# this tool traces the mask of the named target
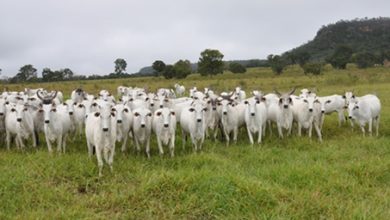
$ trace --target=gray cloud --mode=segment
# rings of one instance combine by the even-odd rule
[[[126,59],[128,66],[128,72],[135,72],[159,58],[167,63],[173,63],[179,59],[188,59],[195,63],[204,48],[217,48],[224,54],[226,60],[234,59],[265,58],[269,53],[278,54],[306,42],[314,37],[317,30],[322,26],[342,19],[387,16],[390,2],[385,0],[358,1],[350,0],[320,0],[316,1],[302,0],[275,0],[271,1],[257,0],[228,1],[224,0],[177,0],[155,1],[149,0],[137,1],[115,0],[33,0],[3,0],[0,4],[0,67],[6,75],[13,76],[22,65],[31,63],[40,71],[45,67],[56,69],[68,67],[80,74],[107,74],[113,70],[113,61],[119,57]]]

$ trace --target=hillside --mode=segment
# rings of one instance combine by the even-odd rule
[[[354,53],[365,51],[374,53],[378,55],[385,51],[390,51],[390,18],[374,18],[372,19],[358,19],[347,21],[342,20],[335,23],[336,24],[331,24],[321,27],[313,40],[289,51],[288,52],[295,54],[305,52],[310,54],[312,60],[323,60],[333,52],[337,45],[346,45],[354,49]],[[287,56],[287,53],[283,54]]]

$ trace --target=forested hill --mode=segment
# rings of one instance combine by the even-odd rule
[[[352,48],[353,52],[370,52],[378,55],[385,51],[390,51],[390,18],[374,18],[372,19],[357,19],[349,21],[341,20],[334,24],[331,24],[321,27],[317,33],[314,39],[305,44],[284,53],[285,56],[289,54],[299,54],[306,53],[310,54],[311,60],[323,60],[331,54],[338,45],[346,45]]]

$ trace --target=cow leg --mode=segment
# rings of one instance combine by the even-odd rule
[[[171,157],[174,157],[174,153],[175,141],[175,134],[173,134],[171,135],[170,146],[170,151]]]
[[[146,141],[146,153],[149,160],[150,158],[150,139],[149,137]]]
[[[249,140],[252,146],[254,144],[253,139],[252,133],[251,132],[249,128],[250,127],[247,127],[247,131]]]
[[[374,119],[370,118],[368,124],[369,128],[368,129],[369,135],[372,136],[372,128],[373,120]]]
[[[95,146],[96,152],[97,160],[99,171],[99,177],[103,176],[102,175],[103,162],[102,155],[101,156],[102,152],[101,153],[102,149],[102,146],[95,145],[97,146]]]
[[[157,142],[159,150],[160,155],[162,156],[164,154],[162,145],[160,137],[157,135]]]

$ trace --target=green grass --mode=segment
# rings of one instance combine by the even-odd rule
[[[276,139],[276,130],[271,138],[267,135],[262,145],[250,147],[245,130],[240,131],[238,144],[225,147],[225,143],[206,141],[202,152],[193,154],[189,144],[185,150],[181,148],[181,138],[177,138],[175,158],[159,157],[155,140],[152,139],[152,157],[149,161],[144,154],[138,156],[132,149],[123,155],[118,149],[114,162],[114,172],[110,173],[106,166],[103,171],[103,177],[99,179],[95,158],[88,159],[85,139],[69,142],[67,154],[49,154],[45,145],[36,150],[29,148],[24,151],[0,149],[0,219],[108,219],[210,219],[214,218],[237,219],[390,219],[390,129],[390,91],[390,70],[382,67],[360,70],[351,66],[346,70],[334,70],[328,67],[323,75],[316,77],[303,75],[298,67],[291,67],[282,76],[275,76],[266,68],[249,69],[248,73],[241,75],[225,74],[206,79],[194,74],[183,82],[187,87],[195,84],[200,88],[211,85],[214,89],[226,90],[240,84],[248,91],[252,89],[261,89],[268,92],[274,87],[287,90],[293,86],[317,87],[320,95],[339,93],[352,88],[360,94],[376,92],[380,98],[383,106],[381,119],[380,136],[363,138],[359,129],[352,131],[348,124],[338,128],[336,115],[327,116],[323,130],[324,142],[319,144],[315,135],[311,141],[307,136],[299,138],[295,136],[282,140]],[[75,87],[82,85],[86,90],[95,92],[103,88],[108,88],[114,92],[116,87],[121,84],[142,86],[148,85],[150,89],[174,85],[174,80],[156,80],[152,78],[137,78],[133,79],[24,85],[7,85],[11,89],[40,86],[51,89],[58,88],[67,94]]]

